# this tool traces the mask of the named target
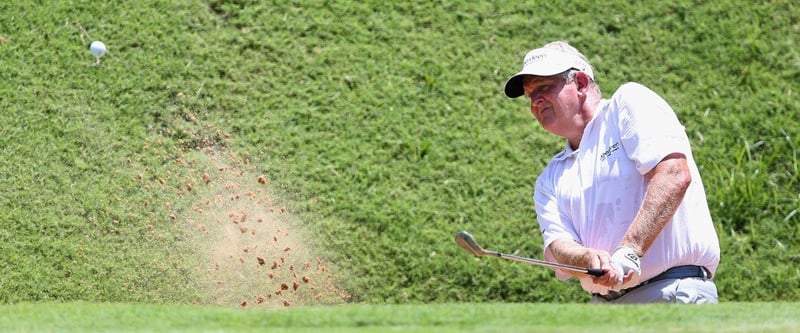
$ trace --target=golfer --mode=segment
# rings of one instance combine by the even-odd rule
[[[718,294],[713,278],[719,263],[720,252],[718,239],[707,204],[704,187],[685,131],[669,104],[653,91],[638,83],[624,83],[607,99],[602,98],[593,68],[583,54],[565,42],[556,41],[525,54],[521,71],[509,78],[504,87],[505,93],[510,98],[525,96],[530,102],[530,111],[545,131],[566,139],[564,150],[557,153],[537,178],[533,197],[540,229],[543,235],[545,259],[567,264],[601,269],[606,273],[598,278],[556,270],[558,279],[579,278],[583,289],[592,294],[592,303],[718,303]]]

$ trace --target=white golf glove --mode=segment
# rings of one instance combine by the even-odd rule
[[[618,284],[615,290],[619,290],[633,287],[639,284],[641,269],[640,259],[636,253],[631,248],[624,246],[620,246],[615,251],[611,257],[611,263],[615,270],[617,270],[619,277]],[[623,277],[630,271],[634,272],[633,278],[628,282],[623,284]]]

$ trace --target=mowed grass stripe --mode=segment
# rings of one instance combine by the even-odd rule
[[[414,332],[698,332],[795,332],[800,330],[800,303],[725,303],[716,305],[680,306],[662,304],[634,306],[605,306],[585,304],[482,304],[353,305],[325,307],[301,307],[270,310],[188,305],[145,305],[114,303],[75,303],[23,304],[0,306],[0,330],[7,332],[59,332],[63,331],[98,332],[110,331],[121,332],[253,332],[257,331],[282,332],[379,332],[393,331]]]

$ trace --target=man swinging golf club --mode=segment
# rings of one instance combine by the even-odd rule
[[[597,276],[553,268],[561,280],[576,277],[595,303],[639,303],[662,302],[687,303],[718,303],[717,289],[712,279],[719,263],[720,252],[718,239],[707,204],[704,188],[684,129],[670,105],[654,92],[639,83],[626,83],[619,87],[609,99],[603,99],[592,68],[585,56],[568,44],[559,40],[528,52],[524,57],[522,70],[508,79],[504,88],[506,96],[513,98],[523,96],[530,101],[530,111],[545,131],[566,139],[565,149],[555,155],[537,179],[533,197],[540,229],[543,235],[545,259],[563,264],[603,270],[604,274]]]

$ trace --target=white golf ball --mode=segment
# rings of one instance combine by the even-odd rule
[[[97,58],[102,57],[107,51],[106,47],[104,43],[100,41],[93,41],[90,45],[90,52]]]

